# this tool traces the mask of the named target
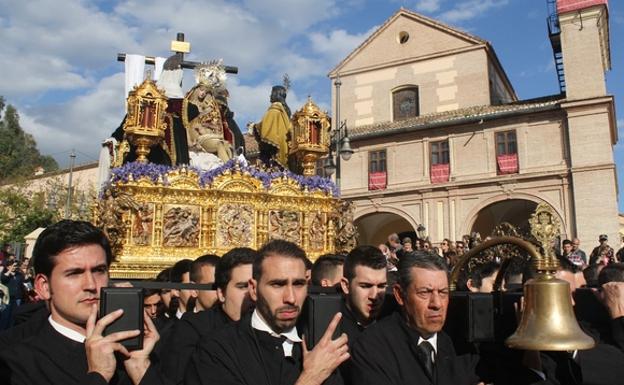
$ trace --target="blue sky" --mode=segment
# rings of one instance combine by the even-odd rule
[[[559,93],[546,24],[547,10],[546,0],[239,0],[153,0],[149,1],[65,0],[0,0],[0,37],[3,47],[0,51],[0,94],[19,109],[23,128],[35,137],[43,153],[53,155],[62,165],[66,165],[71,148],[77,149],[77,162],[84,163],[96,160],[100,142],[118,126],[124,114],[124,65],[116,60],[117,52],[170,56],[169,45],[177,32],[184,32],[193,47],[189,59],[200,61],[222,58],[226,64],[239,66],[240,73],[229,77],[230,105],[240,126],[260,119],[267,106],[271,85],[280,83],[284,73],[288,73],[293,83],[287,100],[293,110],[298,109],[309,94],[323,108],[330,109],[330,84],[327,73],[401,6],[445,22],[491,42],[519,97],[525,99]],[[624,62],[622,40],[624,33],[624,6],[621,1],[611,1],[609,5],[612,70],[607,73],[607,89],[615,96],[620,134],[624,134]],[[624,145],[619,144],[614,148],[621,193],[624,191]],[[194,83],[192,72],[186,71],[184,86],[189,89]],[[620,211],[624,213],[624,202],[620,197]]]

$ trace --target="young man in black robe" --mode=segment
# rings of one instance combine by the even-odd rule
[[[196,313],[185,313],[182,318],[177,324],[167,345],[165,358],[163,362],[163,372],[176,383],[182,383],[189,363],[199,341],[206,336],[227,325],[240,320],[242,314],[246,313],[252,305],[247,285],[252,277],[252,264],[258,254],[255,250],[248,248],[234,248],[222,256],[214,273],[218,303],[210,309]]]
[[[387,261],[380,249],[372,246],[359,246],[350,251],[345,260],[343,277],[341,281],[341,287],[344,294],[344,300],[342,304],[343,317],[340,324],[340,330],[348,335],[349,341],[349,346],[352,347],[354,343],[362,332],[376,321],[384,302],[387,283]]]
[[[109,314],[96,321],[100,289],[108,284],[108,268],[113,259],[109,242],[103,233],[88,222],[64,220],[49,227],[40,234],[33,251],[36,290],[49,304],[50,316],[40,331],[19,343],[0,353],[0,384],[119,384],[123,383],[142,384],[159,384],[162,380],[148,357],[158,339],[158,334],[151,320],[146,316],[143,350],[128,352],[119,342],[124,339],[133,337],[139,334],[138,330],[119,332],[104,337],[102,333],[105,327],[122,315],[121,309]],[[117,357],[124,361],[118,362]]]
[[[295,244],[282,240],[272,240],[263,247],[253,265],[253,277],[250,281],[250,296],[257,303],[254,312],[243,317],[237,324],[224,328],[200,342],[199,349],[189,367],[186,379],[187,384],[224,385],[234,384],[261,385],[302,385],[341,384],[341,379],[335,369],[343,362],[349,358],[347,338],[344,334],[332,341],[332,335],[340,320],[340,313],[336,314],[322,338],[312,350],[308,351],[298,334],[296,326],[307,291],[305,252]]]
[[[401,308],[401,312],[397,312],[373,325],[364,332],[355,343],[352,350],[351,376],[353,384],[364,385],[400,385],[427,384],[450,385],[475,384],[479,381],[475,373],[478,357],[471,355],[459,356],[455,353],[451,339],[442,330],[445,321],[449,299],[448,271],[445,263],[439,256],[418,252],[403,255],[399,263],[399,283],[393,287],[394,296]]]

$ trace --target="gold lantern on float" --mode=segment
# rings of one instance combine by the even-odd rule
[[[124,124],[125,140],[136,147],[137,162],[147,163],[147,156],[149,155],[151,147],[161,143],[165,137],[166,124],[164,117],[167,107],[167,98],[163,91],[159,90],[149,74],[144,81],[130,92],[127,101],[127,116]]]
[[[524,284],[524,309],[517,329],[505,342],[509,348],[539,351],[565,351],[589,349],[595,346],[595,341],[582,331],[575,317],[571,297],[570,285],[565,281],[554,277],[559,263],[554,255],[553,244],[560,232],[558,220],[549,204],[540,203],[529,220],[533,237],[541,244],[544,254],[540,254],[532,244],[520,238],[509,236],[494,237],[476,246],[464,254],[453,269],[450,279],[450,286],[453,291],[460,273],[469,260],[488,248],[502,244],[514,244],[527,251],[531,258],[532,267],[537,271],[537,276]],[[505,274],[502,270],[498,274]]]
[[[330,138],[329,132],[331,124],[328,116],[326,112],[321,111],[309,96],[307,103],[293,115],[292,119],[294,136],[291,140],[289,153],[296,156],[298,161],[302,166],[304,176],[310,176],[315,175],[316,160],[329,152]]]

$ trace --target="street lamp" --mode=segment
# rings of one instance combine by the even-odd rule
[[[330,176],[335,173],[336,186],[340,189],[340,177],[341,173],[340,160],[348,161],[354,152],[350,145],[350,140],[348,136],[346,121],[340,121],[340,86],[343,84],[338,76],[334,83],[336,90],[336,112],[334,128],[332,135],[332,139],[335,144],[335,150],[330,149],[328,160],[325,166],[325,173]],[[334,150],[336,154],[336,159],[334,163]]]
[[[423,224],[419,224],[417,227],[417,232],[419,240],[420,239],[425,239],[427,235],[426,232],[426,228]]]

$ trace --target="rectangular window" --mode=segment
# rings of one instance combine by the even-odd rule
[[[449,181],[450,169],[449,143],[446,139],[445,141],[432,142],[430,146],[431,159],[430,178],[432,183],[444,183]]]
[[[496,132],[496,141],[497,155],[504,155],[517,154],[516,134],[515,131],[507,131],[503,132]]]
[[[387,183],[387,175],[386,150],[380,150],[378,151],[373,151],[369,152],[369,190],[382,190],[386,189]]]
[[[497,173],[500,175],[518,173],[519,169],[518,160],[516,136],[515,131],[495,132],[496,140]]]
[[[441,141],[437,142],[431,142],[431,165],[444,164],[449,164],[449,145],[448,141]]]

